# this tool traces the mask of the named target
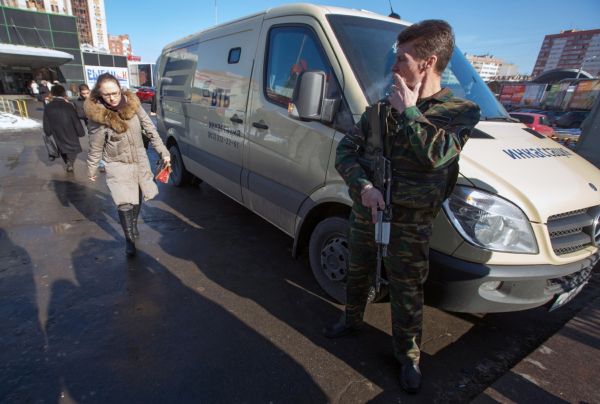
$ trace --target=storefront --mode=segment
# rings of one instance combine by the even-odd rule
[[[0,43],[0,94],[21,94],[28,93],[28,85],[33,79],[38,80],[45,79],[50,81],[59,80],[59,66],[63,65],[72,61],[74,57],[68,53],[51,49]]]
[[[75,17],[0,6],[0,94],[12,94],[27,93],[27,85],[32,79],[53,81],[57,80],[70,89],[84,82],[84,76],[81,51],[78,37]]]

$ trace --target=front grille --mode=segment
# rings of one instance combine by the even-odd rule
[[[598,219],[598,214],[600,211],[600,207],[594,207],[590,208],[577,210],[554,215],[549,217],[547,224],[553,250],[556,255],[562,255],[578,251],[586,247],[594,244],[594,224]]]
[[[553,295],[562,293],[574,289],[581,284],[589,280],[593,266],[593,265],[578,272],[559,278],[548,279],[546,282],[546,293],[549,295]]]

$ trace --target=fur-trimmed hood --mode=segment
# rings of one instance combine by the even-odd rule
[[[127,121],[137,114],[138,109],[140,108],[141,104],[137,96],[130,91],[124,90],[121,95],[127,100],[125,106],[119,111],[113,111],[105,107],[103,103],[98,99],[91,96],[84,102],[84,110],[87,117],[90,120],[109,127],[118,133],[124,133],[128,128]]]

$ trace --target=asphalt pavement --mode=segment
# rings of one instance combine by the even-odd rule
[[[142,207],[137,258],[128,260],[124,253],[124,241],[113,202],[104,181],[88,182],[85,173],[85,152],[79,155],[73,174],[66,173],[61,162],[47,160],[40,131],[0,132],[0,344],[0,403],[92,403],[333,402],[466,402],[473,400],[512,402],[598,402],[599,283],[597,272],[582,293],[564,307],[550,313],[544,308],[515,313],[472,315],[449,313],[427,306],[425,312],[422,368],[425,381],[420,395],[410,397],[401,391],[391,346],[388,302],[368,306],[365,329],[361,334],[333,341],[321,336],[322,327],[338,318],[343,308],[327,297],[313,280],[306,257],[291,259],[291,239],[252,213],[205,184],[184,189],[161,183],[159,196]],[[40,104],[30,103],[30,115],[41,118]]]

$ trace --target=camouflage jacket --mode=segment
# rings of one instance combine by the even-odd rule
[[[388,139],[383,139],[391,145],[391,151],[388,156],[392,163],[392,203],[406,207],[416,209],[429,207],[443,199],[448,180],[448,166],[456,162],[462,148],[480,117],[479,107],[474,102],[454,97],[449,89],[445,88],[430,97],[419,100],[417,106],[410,107],[400,114],[394,108],[388,118]],[[364,155],[367,138],[370,134],[370,125],[366,112],[357,124],[338,144],[335,167],[349,187],[349,192],[354,204],[362,207],[360,193],[364,186],[372,183],[368,169],[362,166],[359,162]]]

